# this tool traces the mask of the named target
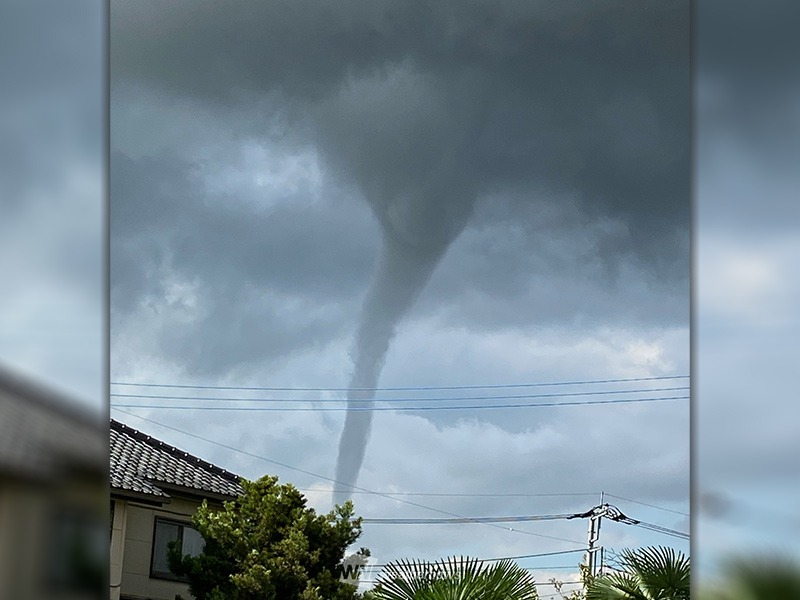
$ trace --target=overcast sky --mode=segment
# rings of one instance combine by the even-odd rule
[[[796,435],[800,412],[795,398],[800,296],[797,273],[800,256],[800,205],[797,201],[800,182],[797,166],[800,161],[800,86],[792,75],[799,68],[800,43],[792,26],[800,17],[800,4],[787,0],[775,0],[759,5],[743,2],[700,2],[697,13],[696,78],[696,269],[694,347],[696,361],[694,471],[694,497],[698,500],[693,538],[702,550],[693,565],[702,576],[713,575],[718,562],[734,554],[751,556],[766,552],[798,560],[800,523],[793,509],[800,500],[800,438]]]
[[[459,27],[445,27],[445,12],[414,17],[409,9],[386,26],[377,13],[306,16],[276,7],[268,19],[218,14],[213,28],[198,11],[177,4],[173,16],[143,12],[113,31],[131,52],[115,46],[113,172],[140,208],[114,225],[114,377],[127,380],[347,386],[352,370],[349,354],[383,234],[364,191],[365,169],[387,158],[379,152],[384,137],[412,155],[420,135],[433,147],[420,161],[475,140],[475,155],[451,154],[469,185],[484,181],[467,224],[444,253],[390,347],[380,385],[529,382],[687,371],[685,240],[671,246],[627,239],[636,216],[609,200],[611,187],[586,183],[602,174],[620,184],[652,164],[645,149],[662,156],[663,141],[600,123],[648,121],[648,101],[662,130],[682,131],[664,116],[685,107],[649,33],[615,4],[602,15],[583,4],[568,15],[562,3],[533,15],[487,8],[488,22],[459,8]],[[695,499],[710,491],[716,498],[695,522],[695,573],[738,549],[776,549],[798,557],[796,404],[798,146],[796,1],[757,3],[707,1],[697,4],[695,167]],[[0,301],[0,361],[104,411],[103,177],[103,13],[98,1],[31,0],[4,3],[0,31],[0,207],[0,263],[4,285]],[[378,413],[360,485],[383,490],[520,493],[605,491],[686,512],[686,427],[682,405],[646,405],[445,413]],[[244,455],[114,411],[113,416],[247,476],[277,473],[285,480],[327,491],[311,495],[317,507],[328,508],[342,413],[211,413],[141,411],[135,413],[251,453]],[[363,541],[382,559],[468,551],[483,556],[570,548],[568,543],[481,526],[369,529]],[[412,501],[471,516],[585,509],[594,496],[475,498],[409,497]],[[602,541],[609,546],[677,541],[606,522]],[[356,495],[358,511],[367,516],[434,514],[422,509]],[[609,497],[630,515],[682,529],[681,516]],[[583,541],[586,522],[526,525],[531,532]],[[405,141],[388,129],[374,132],[381,108],[391,112],[417,135]],[[493,91],[450,112],[450,92],[467,89]],[[673,216],[688,208],[680,195],[658,185]],[[315,477],[252,458],[255,453],[323,475]],[[412,181],[401,161],[385,183]],[[227,337],[220,337],[208,307],[221,311]],[[374,64],[395,64],[393,88]],[[616,106],[607,97],[627,85],[647,103],[621,92]],[[676,48],[684,44],[685,26],[674,25]],[[576,555],[561,555],[547,565],[574,564]],[[676,77],[683,81],[683,55],[675,55]],[[659,233],[687,231],[678,219]],[[684,174],[673,166],[671,185],[682,185]],[[221,237],[222,226],[235,226],[237,237]],[[443,141],[454,131],[462,133],[458,146]],[[456,55],[476,68],[465,76]],[[134,168],[145,174],[130,185]]]
[[[518,2],[436,3],[343,2],[327,8],[306,1],[229,4],[182,1],[111,3],[111,380],[121,382],[287,387],[348,388],[361,343],[368,353],[388,341],[378,387],[487,385],[680,376],[689,373],[690,96],[688,3]],[[601,491],[678,512],[667,512],[620,499],[611,500],[630,516],[687,532],[689,489],[689,403],[683,400],[598,406],[430,411],[376,411],[357,486],[377,491],[482,494],[587,494],[527,497],[404,497],[414,502],[464,516],[542,514],[583,511],[598,503]],[[343,402],[296,402],[268,406],[315,409],[303,412],[225,410],[112,409],[111,416],[250,478],[272,472],[310,492],[314,506],[328,510],[345,412],[317,410],[345,406]],[[432,527],[367,525],[361,541],[381,563],[399,557],[433,558],[461,552],[486,557],[576,549],[586,542],[586,520],[525,523],[523,532],[478,525]],[[113,387],[112,393],[342,400],[342,392],[259,392]],[[492,396],[685,387],[687,379],[568,387],[494,389]],[[354,493],[358,513],[366,517],[436,517],[436,513],[381,497]],[[647,543],[688,544],[611,522],[603,531],[603,544],[616,549]],[[113,405],[220,406],[223,402],[115,397]],[[487,396],[487,390],[429,391],[378,397]],[[589,396],[594,400],[688,395],[681,390]],[[524,564],[558,566],[577,564],[577,553]],[[425,405],[501,404],[501,400],[429,402]],[[224,447],[155,424],[161,423],[228,446]],[[304,473],[256,459],[253,454],[302,469]]]
[[[47,0],[28,2],[4,2],[0,22],[0,80],[4,81],[0,95],[0,281],[0,360],[4,366],[41,381],[95,409],[104,404],[105,340],[103,265],[105,255],[103,205],[103,19],[96,0],[78,0],[68,6]]]

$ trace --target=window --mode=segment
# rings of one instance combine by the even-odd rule
[[[105,538],[105,519],[82,509],[63,508],[54,514],[47,532],[49,557],[48,568],[48,582],[55,589],[96,592],[103,589],[104,575],[108,562],[108,554]]]
[[[151,577],[183,581],[185,579],[172,574],[169,568],[168,559],[169,544],[176,541],[180,542],[180,547],[184,555],[196,556],[202,552],[204,545],[204,541],[201,535],[189,524],[160,518],[156,518],[155,522],[153,548],[151,566]]]

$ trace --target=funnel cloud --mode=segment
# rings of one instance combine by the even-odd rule
[[[630,3],[622,0],[404,3],[387,0],[350,0],[323,7],[309,0],[215,3],[213,0],[114,2],[110,23],[114,153],[112,155],[112,327],[117,348],[135,364],[168,365],[169,379],[349,388],[350,407],[369,408],[398,330],[408,326],[405,354],[435,348],[436,358],[410,356],[399,376],[406,384],[574,379],[577,372],[603,377],[672,372],[683,361],[662,359],[658,348],[607,365],[597,348],[654,348],[655,332],[688,324],[688,224],[690,215],[689,1]],[[392,447],[370,448],[371,411],[348,411],[342,432],[337,421],[318,416],[324,442],[302,448],[321,461],[308,470],[330,475],[338,441],[335,497],[340,503],[359,481],[359,472],[387,453],[406,456],[414,431]],[[299,451],[286,449],[274,432],[295,413],[260,420],[259,451],[287,462],[302,462]],[[528,420],[499,410],[479,416],[510,429],[534,428],[533,412]],[[360,475],[362,486],[378,489],[395,483],[397,470]],[[574,361],[542,349],[562,344]],[[463,413],[426,414],[445,423]]]
[[[389,346],[399,322],[411,307],[451,242],[464,227],[472,210],[475,199],[474,191],[467,189],[453,189],[449,184],[451,179],[432,169],[427,181],[414,195],[395,199],[388,203],[372,202],[373,209],[381,224],[383,233],[383,246],[369,292],[364,302],[353,354],[354,367],[348,395],[348,408],[372,406],[362,400],[372,400]],[[340,503],[347,499],[347,493],[355,484],[363,461],[373,413],[365,410],[350,410],[347,415],[339,446],[336,473],[335,502]],[[446,202],[449,194],[458,194],[459,202]]]

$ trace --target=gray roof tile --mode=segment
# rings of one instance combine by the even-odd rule
[[[111,420],[110,456],[111,460],[111,485],[112,489],[136,492],[166,499],[170,494],[161,487],[179,486],[201,494],[205,492],[225,496],[234,497],[242,493],[239,476],[189,454],[115,420]]]
[[[103,476],[106,470],[107,440],[102,415],[94,413],[62,394],[24,377],[0,365],[0,476],[7,475],[50,482],[69,477],[73,470],[78,469]]]

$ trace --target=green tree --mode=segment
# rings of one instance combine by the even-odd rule
[[[621,569],[592,578],[587,584],[586,600],[682,600],[690,598],[690,558],[670,548],[662,547],[649,547],[635,550],[625,549],[620,555]]]
[[[253,482],[242,480],[244,493],[233,501],[225,502],[222,510],[211,509],[205,501],[193,517],[193,523],[206,542],[203,552],[195,557],[183,556],[178,544],[171,545],[169,557],[171,570],[176,574],[188,577],[191,594],[198,600],[349,600],[358,597],[355,586],[340,581],[339,570],[347,548],[361,536],[361,518],[355,518],[352,502],[347,502],[325,515],[319,515],[307,505],[306,498],[291,484],[279,485],[277,477],[267,476]]]
[[[704,586],[700,588],[700,597],[704,600],[754,600],[791,599],[800,598],[800,565],[785,556],[775,555],[733,559],[728,562],[723,572],[720,584],[710,587]]]
[[[553,584],[556,594],[558,594],[562,600],[585,600],[585,588],[591,579],[591,577],[587,564],[580,564],[578,567],[580,573],[580,577],[583,584],[583,588],[573,589],[567,592],[563,589],[564,582],[555,578],[552,578],[548,581]]]
[[[417,561],[397,561],[386,566],[377,579],[377,584],[371,595],[378,600],[538,600],[535,582],[529,572],[510,560],[502,561],[488,565],[477,559],[455,557],[432,563]]]

